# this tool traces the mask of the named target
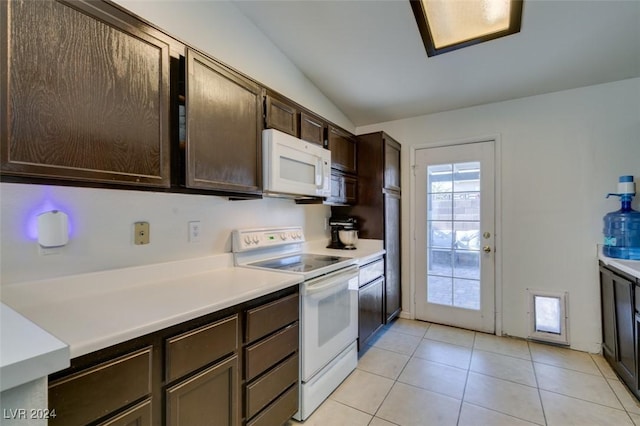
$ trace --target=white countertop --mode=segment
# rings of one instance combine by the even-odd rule
[[[335,256],[348,257],[357,258],[358,265],[364,265],[377,258],[385,254],[382,240],[366,239],[362,239],[358,240],[355,250],[327,249],[326,247],[330,241],[322,239],[324,240],[314,240],[305,244],[303,250],[310,253],[323,254]]]
[[[630,260],[614,258],[608,257],[603,254],[601,245],[598,245],[598,259],[607,265],[612,266],[637,278],[640,278],[640,261],[634,260]]]
[[[2,301],[50,333],[69,345],[71,359],[76,357],[174,325],[298,284],[302,280],[298,275],[233,267],[231,253],[203,258],[77,275],[53,279],[6,285],[2,287]]]
[[[247,268],[234,267],[232,253],[207,257],[76,275],[45,280],[9,284],[2,286],[1,299],[8,306],[3,310],[2,357],[2,389],[5,389],[5,362],[14,369],[6,369],[8,377],[36,379],[33,374],[44,376],[67,367],[70,359],[126,341],[299,284],[303,280],[300,275]],[[318,240],[305,243],[304,250],[313,253],[356,258],[360,266],[385,254],[381,240],[359,240],[356,250],[335,250],[326,248],[328,241]],[[24,329],[10,327],[12,331],[5,333],[5,315],[9,316],[12,325],[20,317],[26,325]],[[30,354],[26,349],[45,352],[51,351],[49,358]],[[7,379],[7,385],[19,380]],[[41,363],[42,369],[34,368]]]
[[[0,303],[0,391],[4,391],[45,376],[49,374],[63,369],[69,366],[69,347],[65,344],[30,321],[6,305]]]

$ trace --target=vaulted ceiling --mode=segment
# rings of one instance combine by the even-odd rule
[[[429,58],[427,56],[408,0],[297,1],[241,0],[234,4],[357,126],[614,81],[640,76],[640,0],[564,0],[524,0],[521,33]]]

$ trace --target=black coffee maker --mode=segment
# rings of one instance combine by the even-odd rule
[[[356,230],[357,222],[355,218],[351,217],[332,217],[329,219],[329,223],[331,230],[331,240],[327,248],[336,249],[346,249],[346,246],[340,241],[339,234],[339,230]]]

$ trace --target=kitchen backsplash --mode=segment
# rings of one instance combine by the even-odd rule
[[[231,248],[231,229],[265,226],[302,225],[308,240],[328,238],[328,234],[324,229],[324,221],[330,214],[329,207],[322,205],[298,205],[290,200],[271,198],[259,200],[232,201],[216,196],[161,193],[139,191],[0,183],[0,283],[5,284],[81,273],[204,256],[229,252]],[[62,210],[69,215],[70,240],[67,246],[60,248],[56,254],[42,254],[37,242],[36,218],[39,213],[55,209]],[[133,238],[134,222],[145,221],[150,224],[150,244],[135,246]],[[200,221],[201,236],[198,242],[189,242],[189,225],[190,221]]]

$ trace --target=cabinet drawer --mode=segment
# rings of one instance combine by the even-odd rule
[[[297,383],[299,375],[298,355],[296,354],[289,358],[277,367],[254,382],[246,386],[246,418],[252,417],[290,386]]]
[[[217,360],[225,355],[236,351],[238,347],[238,315],[230,317],[171,338],[166,340],[167,365],[166,374],[169,382]]]
[[[359,285],[362,286],[370,282],[383,275],[384,275],[384,259],[380,259],[360,267],[359,274]]]
[[[247,423],[247,426],[267,426],[282,425],[294,415],[298,409],[298,385],[296,384],[266,409],[257,417],[251,421]]]
[[[298,338],[299,328],[297,322],[277,333],[245,349],[245,376],[247,381],[252,379],[294,352],[298,350]]]
[[[246,338],[248,342],[252,342],[285,326],[299,319],[299,307],[298,294],[296,294],[283,298],[247,311],[247,318],[246,325],[247,329]]]
[[[49,407],[56,410],[57,416],[49,420],[50,425],[62,425],[66,426],[83,425],[106,415],[151,393],[151,378],[152,348],[150,347],[97,366],[52,383],[49,387]]]

